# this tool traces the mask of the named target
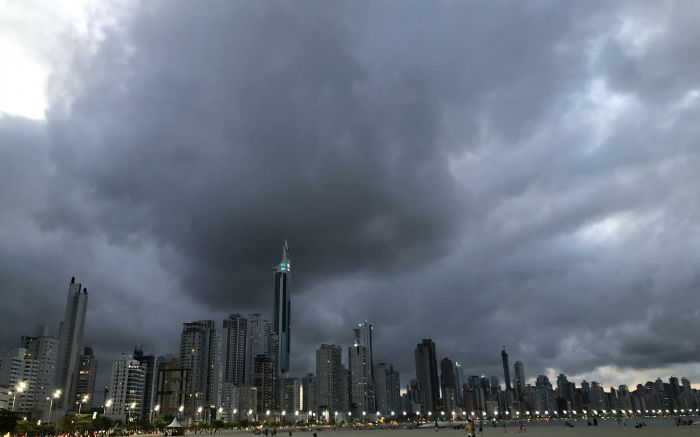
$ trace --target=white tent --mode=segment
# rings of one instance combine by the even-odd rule
[[[169,434],[173,436],[183,436],[185,433],[185,428],[183,425],[178,422],[176,418],[174,418],[172,422],[168,425],[166,426],[165,433],[166,435]]]
[[[172,422],[168,425],[167,424],[166,428],[184,428],[184,426],[178,422],[176,418],[174,418]]]

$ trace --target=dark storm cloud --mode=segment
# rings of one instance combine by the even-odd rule
[[[282,239],[289,238],[293,263],[294,368],[302,372],[312,367],[314,349],[319,342],[348,343],[351,323],[364,318],[376,324],[377,359],[397,363],[409,381],[414,346],[423,337],[435,338],[439,353],[464,361],[467,372],[498,372],[498,350],[504,343],[531,375],[551,366],[582,375],[604,366],[645,369],[692,362],[700,340],[697,315],[687,309],[698,305],[697,149],[700,75],[689,54],[698,50],[697,8],[689,3],[501,2],[231,3],[154,2],[123,10],[95,45],[72,40],[49,85],[50,106],[45,124],[0,118],[4,171],[3,256],[3,318],[10,327],[0,340],[7,347],[31,325],[18,308],[37,300],[36,319],[59,320],[68,278],[75,273],[91,291],[88,339],[107,359],[139,343],[160,353],[177,351],[180,323],[185,320],[223,317],[229,312],[269,311],[272,301],[271,267],[280,259]]]

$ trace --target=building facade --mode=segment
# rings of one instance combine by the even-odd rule
[[[153,354],[145,355],[142,348],[135,348],[133,355],[133,358],[139,362],[144,369],[144,391],[143,402],[141,412],[141,417],[147,418],[151,418],[155,412],[158,377],[158,368],[159,358]]]
[[[105,403],[105,414],[112,419],[127,422],[132,422],[144,418],[142,415],[144,398],[145,370],[141,363],[135,359],[131,354],[123,354],[121,358],[112,364],[109,392],[110,399]]]
[[[204,419],[208,418],[210,405],[220,405],[222,378],[221,351],[221,338],[215,327],[215,322],[211,320],[204,320],[183,323],[180,346],[180,366],[189,370],[190,375],[191,391],[193,395],[194,401],[191,405],[186,405],[186,412],[189,417],[195,417],[195,414],[200,407],[207,412]]]
[[[68,411],[74,408],[73,402],[76,397],[76,390],[77,374],[79,367],[79,358],[83,348],[83,335],[88,298],[87,289],[82,287],[81,283],[76,283],[74,276],[70,281],[64,318],[59,327],[59,340],[56,364],[56,379],[53,385],[62,390],[63,396],[58,403],[63,411]]]
[[[399,373],[395,370],[391,364],[384,363],[380,363],[375,367],[374,374],[374,381],[376,410],[384,414],[389,414],[393,411],[395,412],[401,410],[400,399],[400,382]]]
[[[340,345],[322,344],[316,352],[316,374],[314,382],[315,384],[315,402],[308,401],[308,405],[303,408],[306,410],[326,410],[331,412],[342,411],[344,406],[346,397],[343,391],[344,385],[342,380],[344,373],[342,363],[342,354]],[[306,394],[308,384],[304,385],[304,391]]]
[[[231,383],[239,386],[245,384],[246,358],[246,347],[248,335],[248,326],[247,319],[239,314],[231,314],[223,323],[223,381],[226,383]]]
[[[79,369],[77,375],[75,398],[72,403],[79,402],[83,403],[82,409],[91,409],[94,404],[94,394],[97,370],[98,362],[94,355],[92,348],[88,347],[85,347],[79,359]]]
[[[415,357],[416,379],[421,396],[421,403],[425,412],[435,412],[440,409],[439,382],[437,368],[435,343],[430,339],[423,339],[421,343],[417,344],[415,351]]]

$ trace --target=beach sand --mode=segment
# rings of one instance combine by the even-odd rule
[[[477,437],[509,436],[523,436],[536,437],[543,436],[552,437],[556,436],[571,437],[618,437],[635,436],[652,437],[675,436],[695,436],[700,437],[700,426],[649,426],[637,429],[632,426],[621,427],[615,426],[606,426],[594,427],[580,426],[572,428],[561,426],[529,426],[526,433],[519,433],[517,427],[507,427],[505,433],[503,428],[484,427],[483,433],[476,433]],[[317,437],[466,437],[466,433],[462,430],[442,429],[437,432],[431,429],[370,430],[355,430],[340,429],[317,431]],[[196,434],[205,437],[230,436],[241,437],[254,437],[253,433],[249,431],[222,431],[215,434]],[[313,431],[294,431],[292,437],[313,437]],[[288,432],[278,432],[276,437],[288,437]],[[195,434],[187,433],[188,437]]]

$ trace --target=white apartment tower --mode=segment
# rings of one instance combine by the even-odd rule
[[[40,326],[35,336],[23,336],[21,339],[22,347],[26,350],[25,360],[32,360],[36,361],[36,379],[30,382],[28,389],[34,401],[26,406],[31,411],[37,413],[41,413],[49,409],[49,403],[46,399],[50,397],[55,390],[54,383],[55,383],[56,365],[58,346],[58,339],[48,336],[48,331],[45,326]]]
[[[145,373],[145,369],[138,360],[134,359],[131,354],[123,354],[121,358],[112,364],[111,379],[109,389],[109,399],[106,401],[105,414],[111,418],[117,420],[121,420],[126,422],[138,420],[142,413],[144,397]]]

